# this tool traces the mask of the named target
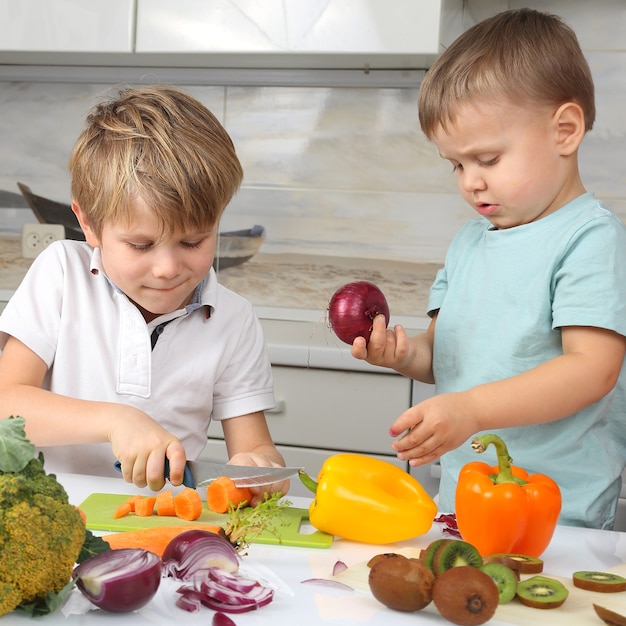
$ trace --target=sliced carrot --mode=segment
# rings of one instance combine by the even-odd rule
[[[125,501],[119,505],[116,509],[113,514],[113,519],[119,519],[129,514],[133,511],[133,508],[129,502]]]
[[[147,517],[153,514],[155,505],[156,498],[153,496],[145,496],[134,500],[135,515],[143,517]]]
[[[207,507],[212,511],[216,513],[224,513],[228,512],[230,506],[236,507],[250,502],[252,497],[252,493],[250,489],[246,487],[237,487],[231,478],[226,476],[222,476],[211,482],[207,488],[206,495]]]
[[[188,524],[184,525],[179,525],[155,527],[123,532],[107,534],[101,537],[109,544],[112,549],[131,548],[140,548],[148,550],[162,557],[165,548],[171,540],[179,534],[194,529],[198,529],[220,534],[223,530],[218,526],[197,523],[192,525]]]
[[[186,487],[174,497],[174,506],[176,516],[187,521],[192,521],[198,519],[202,512],[202,501],[201,497],[196,490],[188,487]]]
[[[173,494],[171,490],[164,490],[166,491],[159,492],[156,496],[156,501],[155,505],[156,511],[159,516],[175,516],[174,498]]]
[[[134,496],[129,496],[126,501],[130,506],[131,508],[131,512],[135,512],[135,502],[138,500],[143,498],[143,496],[141,495],[132,495]]]

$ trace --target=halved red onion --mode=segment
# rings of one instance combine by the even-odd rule
[[[337,290],[330,299],[328,310],[328,319],[330,326],[339,339],[346,343],[351,345],[356,337],[363,336],[368,342],[371,334],[373,319],[378,315],[384,315],[386,322],[389,323],[389,308],[384,295],[380,289],[372,283],[367,281],[355,281],[346,284]]]
[[[217,567],[228,572],[235,572],[239,570],[240,557],[236,550],[228,540],[218,534],[198,529],[193,529],[180,534],[172,539],[165,549],[162,557],[164,574],[177,580],[190,580],[196,577],[204,577],[210,568]]]
[[[137,610],[147,604],[154,596],[159,588],[161,577],[161,560],[158,555],[143,549],[126,548],[106,551],[90,557],[74,568],[72,576],[78,589],[95,605],[104,610],[112,612],[128,612]]]

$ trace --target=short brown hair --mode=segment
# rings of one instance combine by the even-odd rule
[[[445,128],[454,121],[459,105],[475,98],[496,100],[503,97],[520,104],[531,103],[558,107],[567,102],[574,102],[583,109],[586,131],[591,129],[595,119],[594,86],[590,70],[574,32],[560,17],[530,9],[521,9],[502,12],[475,25],[463,33],[447,48],[426,73],[419,92],[419,117],[422,130],[430,139],[439,126]]]
[[[189,228],[208,230],[218,223],[224,209],[241,184],[243,171],[230,136],[211,112],[195,98],[178,88],[167,85],[154,85],[134,89],[124,88],[114,98],[96,105],[87,116],[85,129],[76,142],[69,164],[72,181],[72,196],[84,213],[95,233],[100,237],[105,221],[129,221],[133,201],[139,196],[155,214],[164,234]]]

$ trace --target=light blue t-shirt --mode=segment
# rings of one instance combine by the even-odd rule
[[[437,393],[460,391],[524,372],[562,353],[561,326],[590,326],[609,329],[626,336],[626,226],[589,193],[585,193],[559,210],[535,222],[499,231],[483,218],[472,220],[461,229],[449,248],[444,266],[437,275],[429,296],[428,312],[439,310],[435,331],[433,367]],[[626,462],[626,369],[623,364],[618,384],[610,394],[580,412],[550,423],[488,431],[498,433],[506,443],[514,463],[532,473],[548,474],[560,485],[563,500],[560,523],[601,528],[611,528],[621,487],[621,474]],[[496,464],[493,446],[480,456],[472,450],[469,440],[441,458],[442,472],[439,500],[440,511],[454,512],[456,483],[460,468],[472,460]]]

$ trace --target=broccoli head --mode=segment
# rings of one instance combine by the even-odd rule
[[[5,471],[12,463],[0,463],[0,616],[12,611],[20,605],[44,600],[50,593],[58,593],[70,582],[72,571],[85,540],[86,530],[84,522],[78,509],[69,503],[67,494],[54,475],[45,473],[42,457],[34,458],[31,452],[31,457],[20,471]],[[0,428],[0,446],[4,452],[11,443],[4,429]],[[0,421],[0,426],[4,426],[3,422],[20,418],[8,418]]]

